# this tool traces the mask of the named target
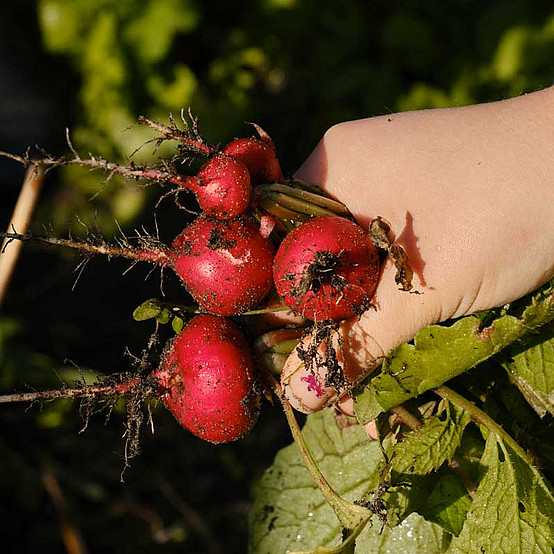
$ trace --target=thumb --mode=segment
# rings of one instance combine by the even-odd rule
[[[313,330],[288,357],[283,370],[281,381],[286,396],[296,409],[305,413],[315,411],[338,400],[347,393],[351,384],[357,382],[374,369],[391,349],[412,339],[420,328],[443,319],[440,299],[432,288],[423,288],[417,278],[413,288],[420,293],[411,293],[399,290],[394,280],[395,268],[388,260],[384,267],[378,289],[372,301],[374,306],[360,316],[346,320],[326,333],[321,333],[321,327],[315,325]]]

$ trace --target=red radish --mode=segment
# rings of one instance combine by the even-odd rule
[[[218,154],[204,164],[196,177],[191,177],[176,175],[169,177],[170,182],[184,187],[194,192],[200,207],[205,213],[219,219],[232,219],[244,213],[249,206],[251,190],[251,184],[249,171],[246,165],[239,159],[230,156]]]
[[[282,242],[276,254],[273,273],[276,290],[286,304],[304,317],[314,320],[340,320],[358,315],[368,308],[378,282],[379,274],[379,261],[377,252],[369,237],[360,226],[349,220],[336,216],[324,216],[311,219],[291,231]]]
[[[236,315],[255,307],[266,295],[272,286],[272,268],[274,252],[273,244],[268,238],[261,235],[259,228],[254,219],[244,216],[235,220],[220,221],[201,215],[173,241],[173,267],[194,299],[206,310],[217,315]]]
[[[261,397],[256,382],[253,363],[244,337],[236,325],[231,320],[213,315],[201,315],[191,319],[178,335],[167,346],[160,367],[153,375],[160,387],[161,399],[180,424],[197,436],[212,443],[225,443],[241,438],[251,429],[257,420]]]
[[[212,158],[205,162],[197,176],[188,176],[177,173],[168,163],[163,170],[159,167],[142,167],[133,164],[128,166],[116,164],[99,158],[66,160],[60,161],[53,159],[51,165],[64,164],[75,164],[102,169],[112,174],[119,174],[129,179],[146,180],[158,183],[171,183],[187,189],[194,193],[201,209],[207,214],[220,219],[231,219],[245,212],[249,206],[251,194],[251,186],[249,170],[243,162],[236,158],[218,153],[214,153]]]
[[[275,249],[271,240],[261,234],[259,225],[252,217],[244,216],[230,220],[218,220],[202,214],[175,238],[172,247],[168,247],[149,237],[141,237],[141,247],[136,248],[126,245],[111,245],[105,242],[95,243],[50,237],[37,237],[15,233],[3,233],[0,237],[12,240],[32,240],[76,249],[86,255],[101,254],[111,257],[123,257],[138,262],[148,262],[174,270],[181,279],[187,289],[203,309],[214,314],[228,316],[240,314],[254,307],[266,296],[272,285],[272,268]]]
[[[221,152],[242,161],[249,169],[251,179],[253,183],[269,182],[284,182],[284,178],[276,154],[274,146],[268,136],[268,140],[263,140],[252,137],[250,138],[239,138],[227,144]]]

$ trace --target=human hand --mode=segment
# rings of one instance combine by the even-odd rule
[[[459,108],[410,112],[345,123],[331,128],[295,176],[318,185],[346,205],[365,229],[374,217],[381,216],[390,222],[398,243],[403,246],[415,272],[414,289],[421,295],[400,291],[394,281],[394,266],[387,260],[373,303],[377,308],[340,324],[339,330],[343,343],[338,352],[346,377],[353,382],[368,372],[379,358],[396,346],[411,339],[421,327],[508,303],[536,289],[554,275],[554,88],[499,102]],[[295,408],[308,413],[338,400],[345,411],[351,411],[351,399],[330,387],[324,388],[323,394],[311,385],[314,376],[321,384],[325,382],[324,370],[304,367],[295,350],[288,359],[281,377],[285,393]]]

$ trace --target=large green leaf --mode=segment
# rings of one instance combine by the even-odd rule
[[[372,519],[372,525],[367,527],[356,541],[355,554],[440,554],[447,551],[451,537],[437,525],[430,523],[418,514],[414,513],[409,516],[396,527],[392,528],[383,528],[376,518]]]
[[[249,515],[250,539],[250,552],[258,554],[264,553],[282,553],[288,550],[306,550],[322,544],[340,543],[340,525],[331,508],[325,501],[304,465],[295,443],[278,452],[272,467],[267,470],[255,490],[254,502]],[[383,464],[383,457],[378,443],[369,441],[360,425],[341,429],[336,425],[332,410],[328,409],[309,416],[303,430],[305,440],[318,465],[336,491],[347,499],[356,501],[368,489],[376,486],[379,470]]]
[[[355,394],[356,413],[360,422],[367,423],[383,412],[409,399],[438,386],[459,375],[494,355],[507,346],[554,319],[554,296],[551,284],[527,299],[527,306],[523,309],[518,305],[519,313],[515,315],[505,314],[498,317],[487,326],[482,329],[480,317],[474,316],[464,317],[450,326],[432,325],[421,329],[414,338],[413,344],[403,344],[392,350],[385,359],[380,369],[370,376]]]
[[[391,470],[398,474],[411,474],[424,475],[434,470],[438,470],[443,463],[452,459],[454,453],[460,444],[464,430],[470,419],[468,414],[449,403],[445,403],[437,414],[428,418],[420,428],[405,434],[401,441],[394,445],[391,458]]]
[[[551,554],[554,547],[554,496],[539,471],[522,458],[504,441],[494,431],[489,434],[481,462],[484,472],[475,497],[459,537],[453,540],[451,548],[452,554],[467,554],[477,552],[482,553],[499,554]]]
[[[393,527],[399,524],[412,512],[418,512],[430,520],[439,523],[450,533],[458,533],[464,518],[463,507],[467,512],[467,507],[460,497],[468,495],[456,476],[457,484],[448,479],[448,472],[437,472],[446,462],[451,460],[460,445],[464,431],[471,418],[467,413],[448,402],[442,402],[438,413],[426,419],[420,428],[404,433],[393,433],[383,441],[383,448],[389,461],[387,465],[388,473],[382,472],[381,479],[384,484],[381,491],[373,491],[363,499],[373,503],[375,494],[379,493],[385,509],[387,523]],[[449,500],[435,498],[440,490],[448,492]],[[429,493],[435,490],[435,497],[428,503]],[[450,524],[449,518],[454,518],[458,526]]]
[[[249,514],[250,541],[249,552],[253,554],[278,554],[297,551],[311,551],[320,545],[339,545],[341,541],[341,531],[339,523],[303,464],[297,446],[293,444],[278,452],[272,467],[267,470],[254,491],[254,501]],[[327,409],[309,416],[303,430],[304,438],[318,465],[338,493],[345,498],[354,501],[377,486],[380,472],[384,465],[384,461],[379,444],[368,440],[362,427],[358,425],[342,428],[336,424],[332,409]],[[358,538],[355,553],[389,552],[392,546],[405,544],[406,548],[394,552],[423,553],[443,552],[448,540],[440,528],[414,514],[394,530],[384,529],[375,516]]]

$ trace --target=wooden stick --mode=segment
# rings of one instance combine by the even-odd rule
[[[44,167],[39,163],[30,166],[27,170],[21,190],[8,227],[8,231],[13,231],[14,229],[19,233],[23,234],[27,231],[44,179]],[[0,306],[1,306],[21,249],[22,241],[13,241],[8,245],[9,239],[5,238],[2,244],[0,251]]]
[[[87,548],[80,530],[71,519],[69,507],[58,480],[52,470],[44,469],[41,475],[44,486],[50,497],[56,510],[63,542],[65,546],[67,554],[87,554]]]

